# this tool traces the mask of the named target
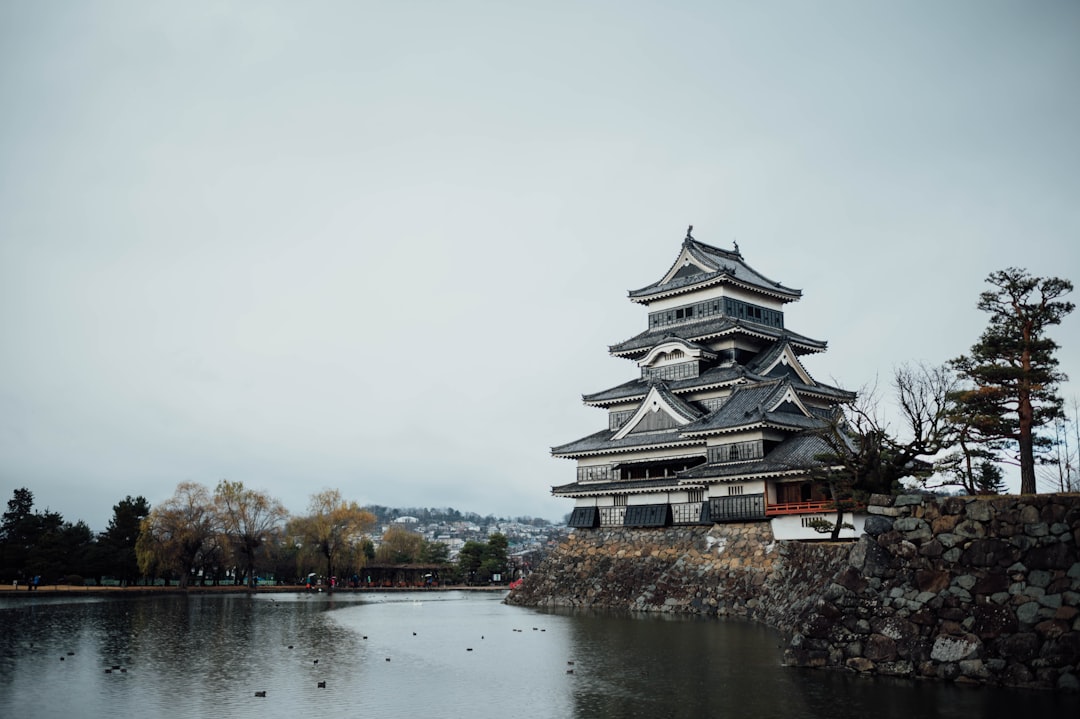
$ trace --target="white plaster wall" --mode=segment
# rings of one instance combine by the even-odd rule
[[[836,513],[819,513],[821,514],[789,515],[771,518],[771,523],[774,536],[777,540],[825,540],[830,538],[830,533],[820,533],[811,528],[803,526],[803,520],[817,517],[833,523],[836,517]],[[854,514],[846,513],[843,522],[854,525],[855,529],[842,529],[840,535],[841,539],[854,539],[861,536],[866,515],[861,513]]]
[[[721,497],[736,496],[728,494],[728,487],[735,486],[743,486],[743,495],[754,494],[759,494],[765,492],[765,482],[760,480],[753,481],[722,483],[711,484],[708,488],[707,497]]]

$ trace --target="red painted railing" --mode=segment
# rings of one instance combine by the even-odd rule
[[[793,502],[776,504],[767,506],[765,510],[766,516],[792,515],[813,513],[836,512],[836,504],[831,500],[821,500],[819,501]],[[845,508],[845,511],[851,511],[851,509],[860,509],[863,505],[854,505],[850,508]]]

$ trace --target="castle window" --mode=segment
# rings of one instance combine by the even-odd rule
[[[577,470],[578,481],[611,481],[613,478],[613,469],[611,465],[595,465],[591,466],[578,467]]]
[[[763,442],[759,440],[731,443],[708,448],[708,458],[710,463],[718,463],[744,461],[761,458],[764,454]]]
[[[783,328],[783,312],[725,297],[722,302],[718,300],[711,300],[669,310],[651,313],[649,317],[649,324],[651,328],[659,327],[714,315],[723,315],[734,318],[748,320],[779,329]]]
[[[699,376],[700,368],[700,363],[695,360],[657,367],[642,367],[641,371],[641,375],[643,379],[655,378],[669,380],[693,378]]]

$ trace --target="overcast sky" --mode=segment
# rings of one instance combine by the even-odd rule
[[[103,530],[117,501],[134,494],[159,504],[183,481],[239,480],[303,512],[312,493],[330,487],[363,504],[438,507],[559,519],[572,508],[549,490],[574,478],[574,462],[550,458],[549,448],[607,427],[604,411],[582,406],[580,397],[636,377],[634,363],[608,357],[607,347],[646,328],[646,309],[626,300],[626,292],[657,281],[675,259],[688,224],[701,242],[739,249],[753,268],[805,294],[785,311],[788,328],[829,343],[829,351],[805,360],[815,377],[856,390],[905,361],[943,362],[970,349],[987,322],[974,305],[990,271],[1015,266],[1080,282],[1080,8],[1076,2],[342,2],[34,3],[0,0],[0,492],[31,488],[36,504]],[[1053,329],[1070,399],[1080,393],[1080,315]]]

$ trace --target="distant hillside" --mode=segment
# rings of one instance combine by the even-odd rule
[[[490,525],[499,523],[514,522],[539,527],[553,526],[553,523],[545,519],[526,516],[512,517],[497,517],[493,515],[481,515],[477,513],[467,511],[463,512],[450,507],[442,508],[407,507],[397,508],[378,505],[369,505],[364,508],[374,514],[379,524],[386,524],[400,517],[408,516],[417,518],[421,524],[464,522],[468,522],[480,525]]]

